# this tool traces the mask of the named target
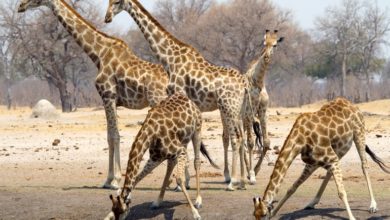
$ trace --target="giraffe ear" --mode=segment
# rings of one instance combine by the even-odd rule
[[[278,34],[278,30],[274,30],[275,35],[277,32]]]
[[[280,37],[277,42],[279,43],[283,41],[284,39],[284,37]]]

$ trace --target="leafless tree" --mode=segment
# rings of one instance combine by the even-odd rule
[[[16,27],[18,36],[21,40],[23,48],[23,53],[30,59],[33,66],[35,67],[33,72],[31,73],[47,81],[49,85],[58,89],[63,112],[69,112],[73,110],[72,101],[72,94],[69,88],[69,80],[71,79],[76,92],[80,82],[89,78],[82,74],[87,72],[86,69],[91,68],[91,63],[86,60],[89,58],[86,57],[73,38],[62,26],[52,12],[43,7],[37,9],[38,13],[27,13],[21,18],[19,23]],[[70,2],[75,9],[83,12],[83,7],[87,7],[91,8],[87,1],[81,0],[75,0]],[[97,10],[84,10],[90,13],[89,16],[92,17]]]
[[[26,68],[25,61],[26,63],[26,58],[20,55],[21,50],[20,39],[16,38],[15,28],[14,28],[17,24],[18,17],[17,17],[16,13],[10,12],[16,4],[8,0],[7,2],[0,5],[0,26],[2,27],[0,30],[0,47],[1,69],[0,73],[3,77],[5,82],[6,87],[5,89],[7,108],[10,109],[12,105],[12,96],[11,91],[14,84],[20,80],[25,77],[22,70]]]
[[[327,9],[325,15],[317,19],[317,27],[318,31],[322,33],[322,38],[330,42],[334,42],[334,46],[332,45],[327,49],[326,53],[331,56],[336,56],[336,55],[341,57],[341,82],[340,84],[341,96],[346,96],[346,80],[348,64],[348,59],[358,44],[356,33],[356,29],[358,24],[358,20],[359,12],[361,5],[358,0],[343,0],[341,7],[331,7]]]

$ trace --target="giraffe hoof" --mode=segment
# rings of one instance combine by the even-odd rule
[[[175,187],[177,188],[174,189],[174,192],[182,192],[183,191],[181,187],[179,185]]]
[[[201,209],[202,208],[202,204],[198,203],[195,203],[194,206],[196,209]]]
[[[104,189],[118,190],[119,188],[120,187],[116,184],[112,184],[106,183],[101,187]]]
[[[246,184],[240,184],[240,186],[236,188],[239,190],[246,190],[247,189],[245,185]]]
[[[234,187],[233,189],[233,185],[230,181],[230,184],[227,186],[226,191],[235,191]]]
[[[199,214],[195,214],[197,215],[194,215],[194,219],[197,220],[201,220],[201,216]]]
[[[377,208],[375,207],[370,207],[369,212],[370,213],[372,214],[377,212]]]

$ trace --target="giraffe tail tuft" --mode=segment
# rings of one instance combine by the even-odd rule
[[[257,146],[258,147],[260,152],[261,152],[264,146],[263,145],[261,137],[262,136],[261,133],[260,123],[256,121],[253,124],[253,129],[256,137],[256,141],[255,142]]]
[[[213,161],[208,152],[203,142],[201,142],[201,145],[200,150],[202,154],[206,157],[212,166],[216,169],[220,169],[220,167]]]
[[[368,155],[369,154],[373,161],[378,164],[383,171],[389,174],[390,174],[390,167],[386,165],[384,161],[380,158],[372,151],[371,150],[368,146],[367,144],[365,150],[366,151]]]

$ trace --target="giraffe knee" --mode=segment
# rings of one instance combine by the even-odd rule
[[[346,195],[345,194],[345,192],[339,192],[338,195],[341,200],[345,200],[344,199]]]
[[[194,162],[194,165],[195,169],[200,169],[201,163],[200,159],[196,159]]]
[[[177,185],[181,186],[183,182],[182,177],[177,177],[176,179]]]

